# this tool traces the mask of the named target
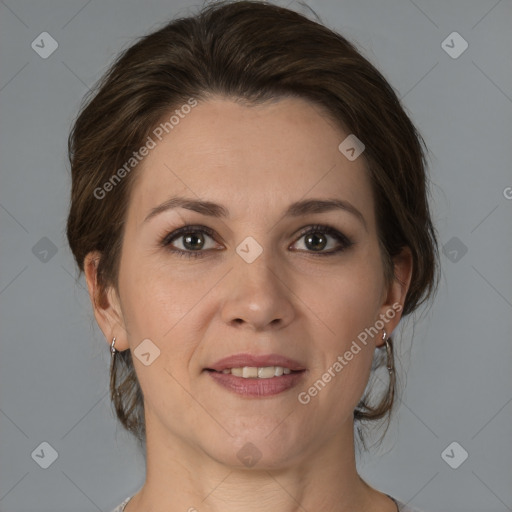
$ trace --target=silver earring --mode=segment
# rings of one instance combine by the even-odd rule
[[[111,353],[111,356],[114,357],[116,350],[114,346],[116,339],[117,338],[113,337],[110,349]]]
[[[386,330],[384,328],[383,332],[382,341],[385,341],[386,352],[387,362],[387,368],[390,375],[394,372],[393,357],[393,351],[391,339],[388,339]]]

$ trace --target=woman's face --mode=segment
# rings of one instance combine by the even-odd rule
[[[251,465],[257,459],[260,466],[275,467],[307,458],[352,429],[353,412],[367,384],[375,345],[381,345],[383,318],[388,335],[398,322],[410,274],[409,259],[397,261],[396,273],[406,282],[387,285],[377,237],[374,204],[363,157],[350,160],[337,148],[346,137],[317,107],[303,100],[287,98],[265,106],[245,107],[226,99],[212,99],[193,108],[153,149],[134,172],[140,173],[133,189],[126,220],[119,274],[119,296],[111,290],[109,307],[96,316],[108,340],[115,334],[117,350],[132,349],[135,368],[144,396],[148,437],[157,438],[161,446],[182,445],[229,465]],[[316,201],[337,201],[340,207],[322,205]]]

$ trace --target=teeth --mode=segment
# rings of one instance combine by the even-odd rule
[[[258,368],[257,372],[258,378],[271,378],[275,376],[275,368],[273,367],[260,367],[262,368]]]
[[[221,373],[226,374],[230,373],[235,376],[239,377],[248,378],[258,378],[265,379],[287,375],[291,373],[291,369],[278,366],[271,366],[267,367],[241,367],[228,369],[224,369]]]
[[[243,378],[254,378],[258,377],[258,368],[254,367],[243,367]]]

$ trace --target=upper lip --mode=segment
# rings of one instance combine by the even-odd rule
[[[287,357],[277,354],[256,355],[244,353],[240,353],[223,358],[206,368],[217,371],[221,371],[227,369],[245,367],[261,367],[280,366],[295,371],[303,370],[306,368],[297,361]]]

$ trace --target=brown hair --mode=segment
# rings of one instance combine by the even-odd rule
[[[270,4],[253,1],[222,1],[205,7],[195,16],[173,20],[122,52],[88,97],[70,133],[68,145],[72,177],[71,203],[67,227],[68,240],[80,271],[84,271],[84,257],[95,249],[102,254],[97,270],[98,283],[102,289],[117,285],[118,269],[125,217],[136,172],[127,172],[114,185],[115,200],[101,200],[98,192],[144,143],[153,130],[169,112],[194,98],[199,101],[218,95],[251,105],[286,97],[299,97],[314,102],[348,133],[355,134],[366,146],[363,154],[371,180],[375,203],[379,241],[388,280],[393,278],[392,258],[406,245],[412,252],[413,272],[402,315],[410,314],[434,294],[438,279],[438,252],[437,241],[429,210],[424,142],[402,107],[396,94],[379,71],[357,51],[356,47],[336,32],[296,12]],[[135,373],[130,349],[116,354],[111,368],[111,396],[120,422],[142,441],[145,437],[143,396]],[[382,417],[391,410],[395,393],[394,373],[386,395],[377,405],[370,405],[365,395],[354,413],[355,420],[370,420]]]

